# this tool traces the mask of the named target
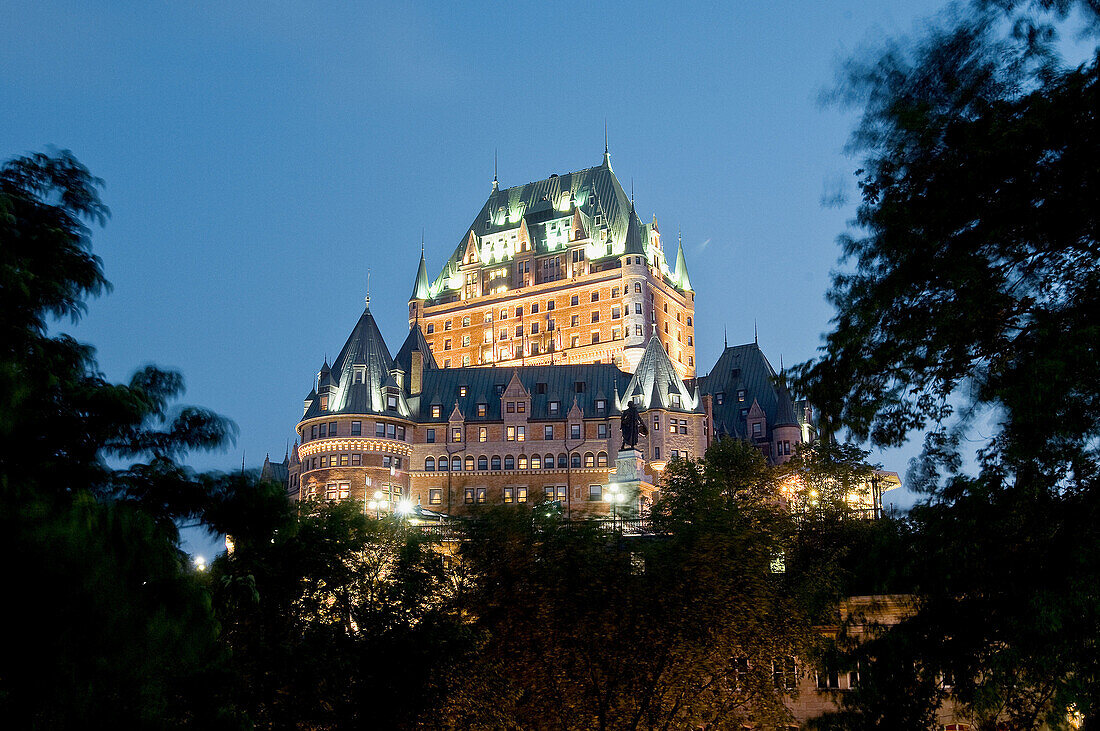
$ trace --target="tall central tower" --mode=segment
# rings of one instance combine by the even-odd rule
[[[682,379],[695,376],[694,298],[681,242],[671,264],[664,251],[657,222],[642,223],[612,169],[607,150],[598,166],[501,190],[495,177],[489,197],[437,276],[430,281],[423,251],[409,303],[409,327],[418,321],[436,360],[443,367],[613,363],[633,373],[651,339],[657,338]]]

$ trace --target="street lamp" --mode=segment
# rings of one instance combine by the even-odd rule
[[[380,518],[380,512],[382,505],[383,494],[380,490],[376,490],[373,496],[372,507],[376,512],[376,518]]]
[[[614,483],[610,483],[608,489],[609,496],[609,501],[611,505],[611,513],[613,521],[616,519],[617,513],[617,507],[616,507],[622,496],[618,484]]]

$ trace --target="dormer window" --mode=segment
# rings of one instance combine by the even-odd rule
[[[681,398],[680,394],[676,393],[670,394],[671,402],[672,406],[676,408],[680,408],[681,404]]]
[[[324,411],[328,411],[328,403],[329,399],[328,395],[320,395],[320,410]]]
[[[602,413],[606,411],[607,403],[605,399],[597,399],[595,402],[595,408],[598,413]]]
[[[365,366],[356,366],[355,369],[353,379],[353,383],[360,384],[365,383],[365,378],[366,370]]]
[[[441,405],[432,405],[431,410],[431,416],[434,418],[441,418]]]
[[[460,386],[459,389],[459,396],[464,398],[467,394],[467,387],[465,386]]]
[[[739,389],[737,392],[737,397],[739,402],[744,402],[746,399],[746,389]]]
[[[715,402],[717,405],[721,405],[724,403],[724,399],[725,395],[724,392],[719,392],[715,394]]]
[[[397,410],[397,395],[387,395],[387,410]]]
[[[558,415],[560,408],[560,401],[549,401],[548,404],[548,413],[551,415]]]

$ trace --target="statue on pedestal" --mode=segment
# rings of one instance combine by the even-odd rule
[[[643,419],[638,412],[633,401],[631,401],[621,415],[620,423],[622,438],[622,443],[621,450],[633,449],[636,448],[639,436],[648,436],[648,430]]]

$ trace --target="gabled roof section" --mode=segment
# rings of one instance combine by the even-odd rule
[[[698,379],[699,393],[713,395],[723,393],[723,404],[713,403],[715,426],[716,433],[723,433],[730,436],[743,437],[747,436],[745,416],[740,415],[743,409],[746,414],[756,400],[765,415],[769,427],[787,423],[798,424],[795,408],[788,392],[776,384],[776,372],[755,342],[726,348],[709,374]],[[740,401],[737,394],[743,389],[745,393],[744,401]]]
[[[321,399],[315,399],[302,418],[308,418],[328,414],[373,414],[408,415],[408,408],[400,394],[401,390],[391,373],[394,365],[385,342],[368,307],[360,317],[340,352],[333,363],[326,387],[320,390],[320,395],[328,395],[328,409],[320,410]],[[387,410],[387,392],[397,394],[399,407],[395,410]]]
[[[429,289],[432,298],[455,287],[457,267],[461,264],[471,241],[480,247],[480,259],[487,264],[509,259],[515,254],[507,245],[502,247],[491,242],[498,234],[525,226],[532,249],[537,253],[547,253],[563,246],[561,223],[567,221],[572,225],[575,213],[580,212],[587,233],[605,245],[603,229],[609,235],[613,257],[623,253],[631,218],[638,228],[637,238],[642,242],[636,253],[645,254],[645,242],[637,216],[631,213],[631,203],[614,173],[606,162],[601,165],[513,187],[493,190]],[[598,214],[601,221],[600,226],[594,225]]]
[[[422,249],[419,265],[410,299],[414,300],[419,299],[428,299],[429,285],[425,257]]]
[[[657,408],[688,412],[694,411],[698,405],[698,401],[678,375],[675,368],[658,337],[652,335],[624,394],[624,403],[629,400],[640,397],[639,410]],[[679,406],[674,405],[674,395],[678,396]]]
[[[422,368],[426,370],[439,368],[437,364],[424,335],[417,321],[413,326],[394,359],[394,363],[407,375],[411,374],[412,352],[417,351],[423,355]]]

